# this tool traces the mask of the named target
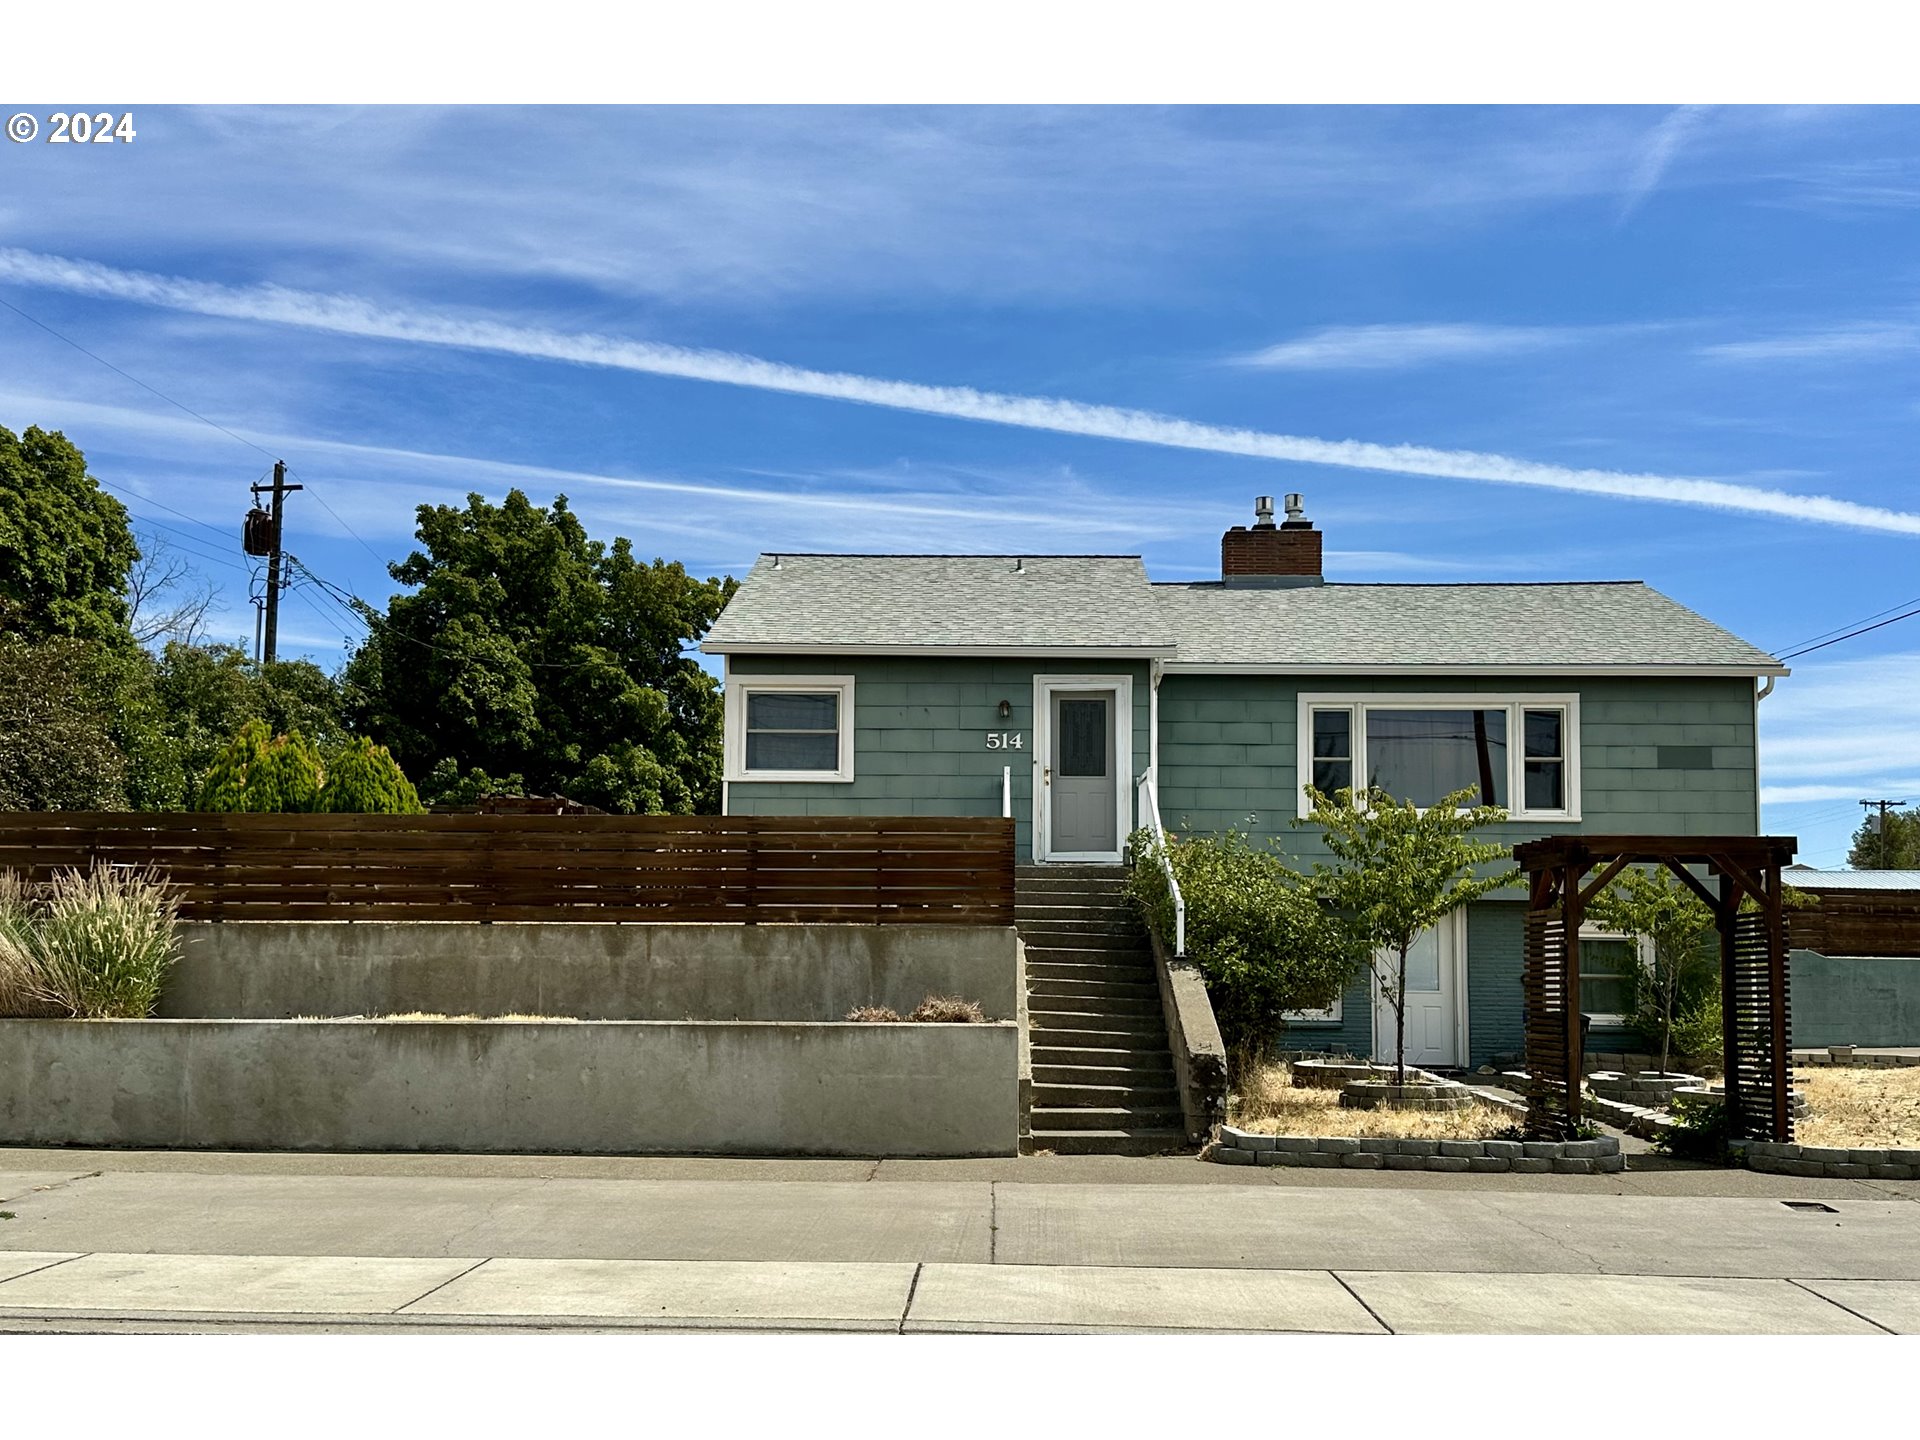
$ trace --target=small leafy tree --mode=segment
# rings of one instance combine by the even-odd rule
[[[1337,906],[1368,954],[1382,995],[1394,1011],[1396,1083],[1405,1081],[1405,1011],[1408,953],[1418,936],[1467,904],[1519,880],[1517,869],[1484,876],[1479,868],[1511,856],[1508,847],[1470,838],[1476,829],[1507,819],[1504,807],[1466,804],[1477,792],[1471,788],[1453,792],[1422,812],[1413,802],[1399,803],[1381,789],[1340,790],[1332,799],[1310,786],[1305,788],[1312,812],[1294,823],[1319,826],[1336,865],[1315,864],[1312,881],[1317,892]]]
[[[1161,857],[1170,860],[1185,902],[1187,956],[1201,973],[1226,1040],[1235,1052],[1267,1048],[1284,1027],[1284,1012],[1330,1006],[1365,962],[1365,951],[1300,876],[1289,870],[1277,855],[1253,848],[1240,833],[1166,840],[1164,844],[1143,829],[1130,840],[1135,861],[1129,890],[1147,922],[1170,948],[1174,938],[1173,903]]]
[[[1633,1019],[1635,1027],[1657,1044],[1659,1071],[1668,1071],[1673,1038],[1681,1017],[1682,989],[1710,955],[1718,937],[1714,913],[1671,872],[1663,868],[1651,871],[1626,869],[1590,903],[1587,914],[1595,923],[1637,942],[1651,943],[1652,968],[1635,978]]]

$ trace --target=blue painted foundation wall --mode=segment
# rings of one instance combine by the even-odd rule
[[[1831,957],[1807,950],[1795,950],[1791,956],[1792,1045],[1807,1049],[1843,1044],[1871,1047],[1920,1047],[1920,957]]]

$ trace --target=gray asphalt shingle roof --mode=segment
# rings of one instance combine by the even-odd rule
[[[719,653],[739,646],[898,647],[948,647],[971,650],[1110,649],[1173,651],[1173,637],[1153,598],[1143,563],[1138,556],[793,555],[761,556],[707,637],[702,648]]]
[[[1150,583],[1138,556],[801,555],[761,556],[702,645],[714,653],[755,649],[947,648],[974,652],[1112,650],[1158,652],[1177,665],[1237,665],[1293,668],[1444,667],[1720,667],[1746,673],[1779,668],[1776,659],[1640,582],[1408,585],[1336,584],[1282,588]]]
[[[1197,585],[1156,585],[1153,592],[1179,642],[1178,663],[1307,666],[1644,666],[1773,668],[1774,658],[1640,582],[1526,584],[1391,585],[1341,584],[1274,589]]]

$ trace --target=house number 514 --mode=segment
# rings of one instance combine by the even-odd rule
[[[1019,732],[987,732],[986,737],[986,749],[991,750],[1024,750],[1024,735]]]

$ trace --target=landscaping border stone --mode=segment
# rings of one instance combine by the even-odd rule
[[[1215,1163],[1324,1168],[1330,1166],[1483,1173],[1613,1173],[1625,1170],[1625,1158],[1615,1137],[1558,1142],[1468,1141],[1264,1135],[1222,1124],[1218,1141],[1204,1156]],[[1889,1156],[1919,1152],[1886,1152]]]
[[[1920,1149],[1817,1147],[1798,1143],[1734,1140],[1728,1143],[1729,1154],[1738,1162],[1755,1171],[1818,1178],[1920,1180]]]

